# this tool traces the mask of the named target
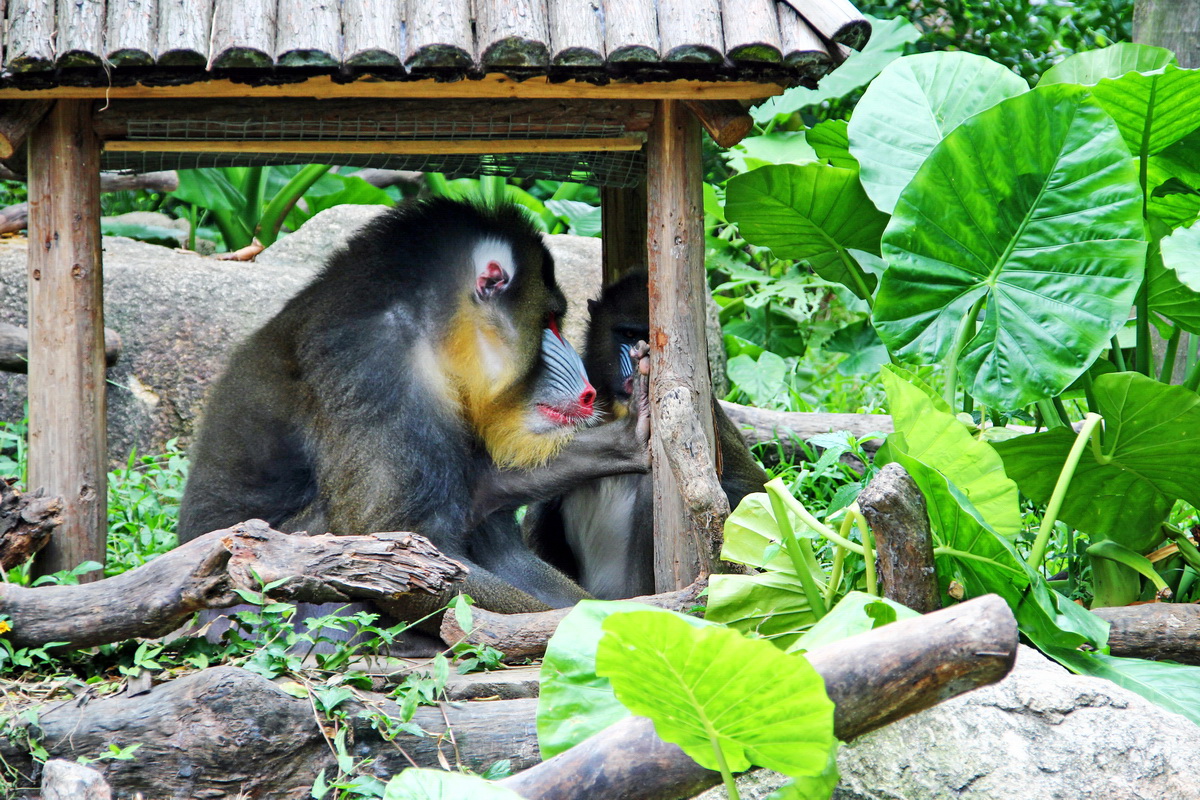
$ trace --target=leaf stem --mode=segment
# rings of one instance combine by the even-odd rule
[[[1127,371],[1127,367],[1124,359],[1124,355],[1117,336],[1114,336],[1110,342],[1110,359],[1114,364],[1118,371]]]
[[[797,536],[793,528],[781,495],[791,496],[778,478],[765,485],[767,490],[783,544],[796,572],[811,609],[818,620],[824,617],[827,612],[823,597],[814,575],[813,568],[816,564],[808,539]]]
[[[943,390],[943,398],[952,409],[955,405],[955,400],[958,376],[958,361],[966,345],[976,332],[976,323],[977,317],[987,297],[985,292],[973,303],[970,309],[960,322],[952,347],[947,356],[946,365],[945,384]]]
[[[715,732],[709,727],[709,739],[714,751],[716,761],[730,800],[740,800],[740,795],[737,788],[736,782],[729,768],[720,745],[719,740]]]
[[[835,545],[835,551],[828,582],[824,597],[827,606],[831,606],[841,582],[843,571],[846,549],[840,546]]]
[[[793,514],[797,515],[805,524],[824,537],[836,544],[859,555],[864,555],[864,547],[845,538],[828,526],[820,522],[799,503],[784,487],[781,479],[776,478],[766,484],[764,488],[770,493],[773,483],[778,486],[779,498]]]
[[[1160,373],[1159,381],[1163,383],[1171,383],[1174,373],[1174,369],[1181,337],[1182,333],[1182,329],[1177,325],[1173,327],[1172,332],[1168,340]]]
[[[859,509],[856,502],[847,509],[846,521],[851,521],[860,527],[862,539],[866,588],[867,593],[873,596],[879,596],[879,591],[876,570],[873,535],[865,518]]]
[[[1088,413],[1063,466],[1048,504],[1032,549],[1026,563],[1035,570],[1041,569],[1052,531],[1068,489],[1084,449],[1093,436],[1102,418],[1099,414]]]
[[[869,309],[873,309],[873,297],[864,280],[862,267],[853,259],[845,248],[838,246],[837,251],[847,272],[853,280],[856,292],[867,304]]]

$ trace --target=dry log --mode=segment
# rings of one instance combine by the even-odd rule
[[[168,634],[199,609],[228,607],[240,602],[233,589],[258,590],[263,582],[286,581],[269,593],[277,600],[319,603],[391,597],[414,591],[438,593],[466,573],[462,565],[443,556],[425,538],[409,533],[380,533],[368,536],[291,535],[272,530],[260,520],[251,520],[228,529],[211,532],[162,555],[136,569],[111,578],[83,585],[30,588],[0,583],[0,610],[10,616],[13,629],[8,638],[15,647],[39,646],[48,642],[62,642],[75,649],[138,637],[147,638]]]
[[[721,401],[722,408],[733,422],[738,426],[749,445],[778,442],[789,455],[796,452],[795,440],[802,441],[815,435],[845,429],[857,438],[876,432],[887,434],[894,430],[891,415],[790,412],[773,411]],[[864,449],[871,453],[880,446],[882,440],[875,440],[864,444]]]
[[[451,613],[444,614],[440,632],[443,640],[450,646],[465,639],[472,644],[490,646],[504,653],[506,661],[514,662],[541,657],[545,652],[548,640],[571,609],[567,608],[548,611],[518,614],[503,614],[471,607],[472,628],[468,633],[460,627],[455,615]],[[707,585],[707,579],[702,579],[683,589],[654,595],[631,598],[636,602],[682,612],[686,612],[698,603],[700,594]]]
[[[1156,660],[1170,660],[1185,664],[1200,665],[1200,605],[1177,603],[1149,603],[1132,606],[1097,608],[1092,611],[1110,623],[1109,644],[1113,655]]]
[[[941,607],[934,561],[932,537],[925,499],[912,479],[898,463],[891,463],[884,466],[860,495],[857,502],[875,537],[877,559],[885,596],[921,613],[928,613]]]
[[[178,177],[176,171],[162,171],[140,174],[102,173],[100,189],[101,193],[141,190],[168,192],[178,189]],[[27,227],[28,211],[28,203],[19,203],[0,209],[0,234],[16,232]],[[25,180],[25,174],[0,168],[0,178],[8,180]],[[16,163],[14,159],[4,163]]]
[[[0,480],[0,570],[9,570],[27,561],[47,543],[53,530],[61,524],[62,500],[56,497],[47,497],[43,489],[24,494],[4,480]]]
[[[108,751],[109,742],[142,744],[132,760],[95,763],[118,797],[132,797],[139,792],[147,798],[306,798],[318,770],[325,769],[327,778],[336,773],[335,755],[314,714],[310,698],[296,698],[266,678],[239,668],[220,666],[160,684],[147,693],[96,699],[85,693],[73,700],[43,706],[38,718],[42,742],[53,758],[96,757]],[[413,721],[429,734],[425,738],[402,734],[393,742],[385,741],[359,711],[377,711],[397,721],[402,717],[397,704],[365,691],[338,708],[347,712],[354,757],[373,758],[372,771],[384,778],[413,764],[437,769],[441,760],[480,771],[499,760],[510,759],[514,769],[524,769],[539,761],[535,730],[536,700],[527,699],[444,705],[417,709]],[[0,736],[0,756],[29,782],[36,778],[28,755]],[[15,698],[0,694],[0,718],[16,720],[27,706],[16,706]]]
[[[0,371],[19,373],[26,373],[28,365],[28,330],[21,326],[0,322]],[[118,333],[105,327],[104,331],[106,367],[110,368],[118,362],[122,347],[121,339]],[[1,215],[9,209],[0,210]]]
[[[809,652],[808,659],[825,680],[829,695],[836,705],[834,721],[837,738],[847,741],[957,695],[1002,679],[1014,664],[1018,645],[1016,621],[1004,601],[993,594],[940,611],[885,626]],[[618,797],[628,800],[673,800],[691,795],[720,782],[720,774],[703,769],[676,747],[659,739],[648,719],[632,716],[568,751],[500,783],[529,800],[574,800],[581,797]]]
[[[75,762],[62,759],[51,759],[44,764],[43,769],[41,787],[42,800],[111,800],[111,790],[101,773],[94,769]]]
[[[33,129],[46,115],[54,104],[52,100],[17,101],[7,100],[0,103],[0,159],[9,159],[20,149]]]
[[[736,145],[748,134],[753,126],[753,119],[741,104],[733,100],[723,101],[686,101],[685,105],[697,118],[716,144],[726,148]]]

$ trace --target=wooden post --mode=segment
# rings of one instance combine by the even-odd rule
[[[660,100],[647,144],[648,252],[651,363],[650,384],[655,541],[655,583],[657,592],[678,590],[712,569],[720,542],[723,523],[730,509],[715,472],[711,379],[708,370],[704,304],[705,290],[701,146],[699,123],[680,101]]]
[[[647,212],[646,185],[644,181],[639,186],[632,188],[601,187],[602,228],[602,254],[603,286],[610,286],[631,272],[646,269]]]
[[[74,567],[87,560],[105,562],[106,537],[105,355],[103,329],[99,185],[100,143],[92,128],[91,100],[59,100],[30,137],[28,169],[29,217],[28,295],[29,339],[29,484],[64,499],[63,523],[35,561],[40,575]]]

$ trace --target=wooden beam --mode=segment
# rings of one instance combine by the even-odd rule
[[[753,126],[753,119],[741,104],[733,100],[712,101],[686,101],[687,108],[697,117],[701,124],[719,146],[726,148],[736,145],[749,133]]]
[[[40,575],[72,568],[85,561],[105,562],[106,509],[105,353],[103,330],[99,181],[100,142],[91,128],[91,102],[68,100],[57,102],[30,137],[28,169],[29,220],[28,293],[29,337],[29,483],[64,499],[64,522],[34,563]]]
[[[111,140],[104,143],[104,150],[112,152],[165,152],[270,153],[328,155],[356,154],[423,155],[517,153],[557,153],[640,150],[644,143],[640,136],[610,138],[478,140],[349,140],[331,141],[291,140]]]
[[[611,82],[603,85],[574,80],[553,82],[544,76],[518,81],[497,73],[477,80],[441,81],[433,79],[409,81],[390,81],[367,77],[348,83],[339,83],[324,75],[293,83],[257,86],[225,80],[201,80],[190,84],[170,86],[59,86],[47,89],[0,88],[0,99],[72,98],[77,99],[261,98],[307,97],[312,98],[512,98],[679,99],[695,100],[718,99],[759,99],[781,94],[787,86],[771,82],[686,80],[636,83]]]
[[[35,100],[33,101],[7,101],[0,103],[0,159],[7,159],[12,157],[24,143],[33,129],[47,114],[54,101],[46,100]]]
[[[705,331],[705,292],[701,143],[699,123],[680,101],[661,100],[647,145],[648,253],[651,362],[650,385],[655,542],[655,583],[657,593],[682,588],[712,569],[720,545],[723,523],[730,510],[715,471],[715,443]]]
[[[602,215],[602,256],[603,286],[611,285],[630,272],[646,269],[647,213],[646,184],[644,182],[634,188],[601,187],[600,192]]]

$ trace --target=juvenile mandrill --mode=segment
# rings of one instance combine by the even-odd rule
[[[648,475],[624,474],[599,477],[586,481],[550,501],[532,506],[524,519],[527,540],[539,554],[576,579],[588,592],[603,600],[654,594],[652,481]],[[619,418],[640,413],[645,399],[638,376],[639,364],[631,354],[638,343],[649,339],[649,316],[646,272],[635,272],[605,289],[599,301],[592,301],[584,362],[598,392],[597,404],[611,417]],[[767,475],[754,460],[738,430],[713,397],[712,405],[720,455],[720,481],[733,509],[747,493],[762,491]]]
[[[208,401],[180,513],[180,541],[256,516],[283,530],[356,534],[401,530],[420,532],[451,557],[466,563],[471,574],[454,590],[469,593],[482,607],[503,612],[525,612],[572,604],[587,593],[525,546],[511,509],[524,495],[545,496],[563,491],[569,480],[647,469],[644,432],[635,425],[609,425],[587,431],[548,467],[581,425],[595,421],[594,395],[578,356],[558,333],[566,302],[555,280],[552,258],[536,230],[515,207],[484,208],[446,200],[435,200],[387,211],[351,238],[312,282],[236,351]],[[438,609],[447,598],[413,597],[398,613],[410,620]]]

